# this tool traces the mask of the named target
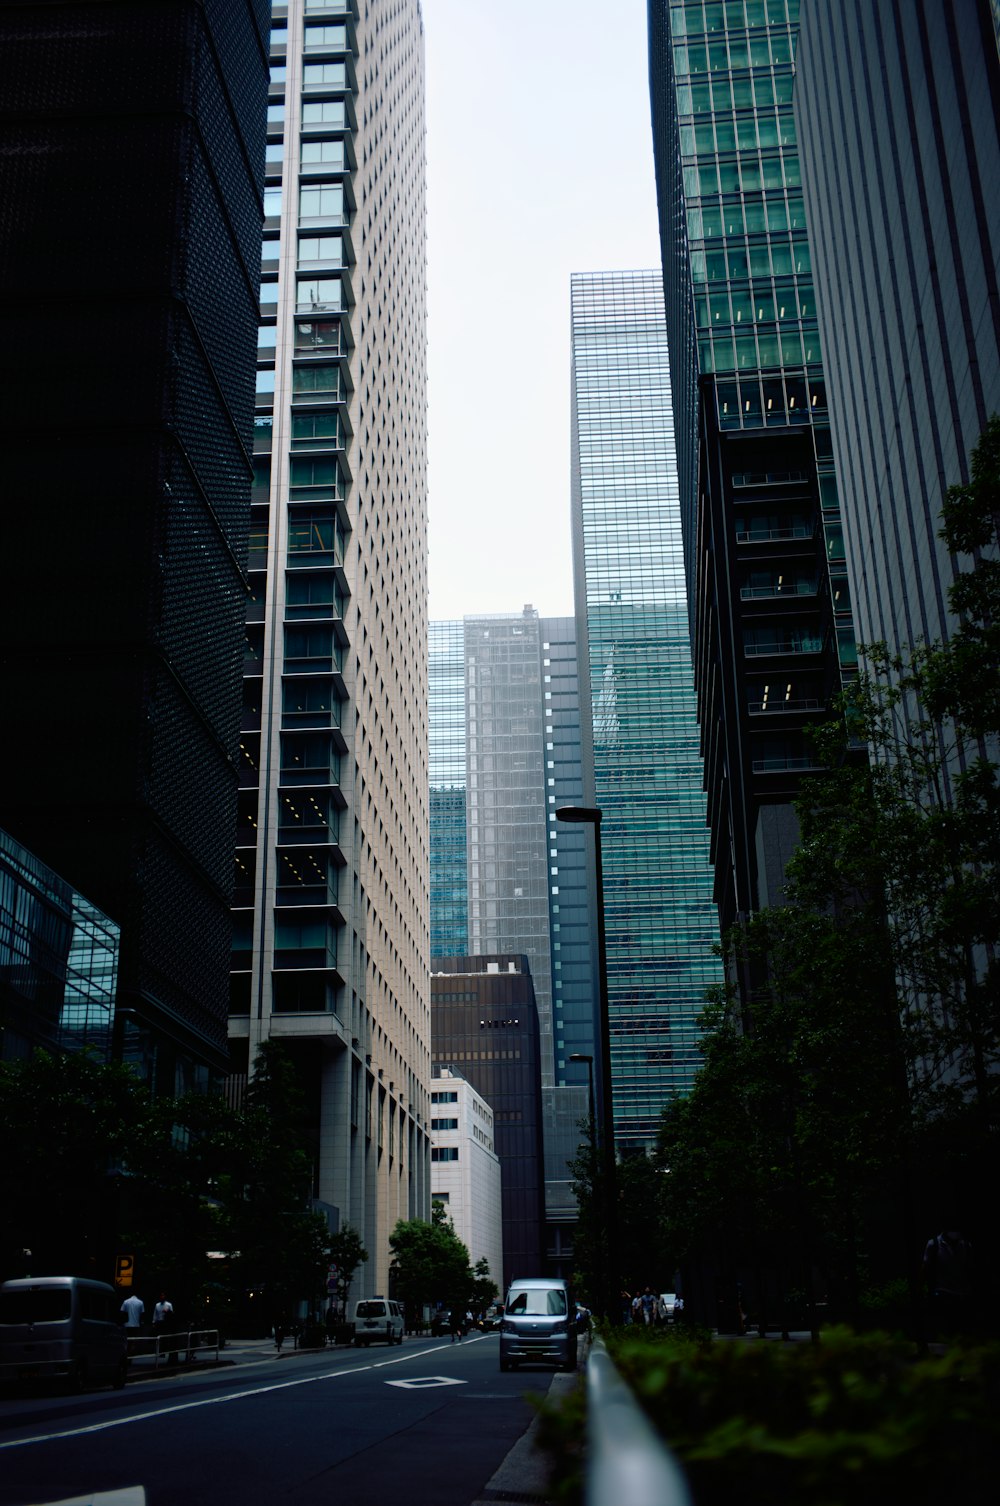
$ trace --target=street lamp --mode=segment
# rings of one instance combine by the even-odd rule
[[[562,806],[555,811],[556,817],[561,822],[591,825],[594,833],[600,1008],[599,1026],[601,1103],[601,1147],[603,1163],[605,1192],[605,1223],[608,1257],[606,1275],[607,1289],[604,1306],[604,1315],[609,1321],[614,1319],[619,1293],[615,1241],[615,1226],[617,1214],[616,1173],[610,1042],[608,985],[601,836],[602,810],[595,807]]]
[[[586,1063],[588,1071],[588,1093],[590,1128],[591,1136],[595,1136],[595,1110],[593,1065],[594,1061],[593,1055],[578,1053],[571,1053],[568,1058],[569,1061]]]

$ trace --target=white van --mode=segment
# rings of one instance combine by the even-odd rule
[[[42,1380],[60,1381],[76,1392],[101,1381],[118,1389],[125,1385],[128,1365],[126,1338],[120,1316],[121,1296],[110,1285],[83,1277],[43,1277],[9,1280],[0,1287],[0,1382]]]
[[[376,1341],[383,1341],[390,1345],[403,1343],[404,1331],[403,1309],[399,1303],[380,1296],[360,1300],[355,1304],[353,1317],[355,1346],[367,1346]]]
[[[574,1371],[577,1367],[577,1336],[576,1313],[565,1280],[545,1277],[515,1280],[508,1290],[500,1331],[500,1370],[505,1371],[517,1368],[519,1364],[533,1362],[553,1363],[560,1369]]]

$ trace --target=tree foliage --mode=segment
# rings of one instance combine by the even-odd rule
[[[350,1223],[345,1223],[338,1232],[329,1239],[329,1259],[337,1269],[337,1292],[340,1302],[346,1305],[354,1275],[360,1265],[368,1261],[369,1255],[363,1244],[360,1234]]]
[[[973,1198],[977,1179],[995,1183],[1000,1062],[1000,673],[1000,420],[993,419],[973,457],[971,483],[948,491],[942,535],[954,553],[972,561],[956,575],[950,600],[961,621],[947,644],[918,644],[897,655],[876,644],[861,651],[865,670],[840,700],[840,715],[815,734],[822,771],[805,782],[797,804],[801,841],[788,867],[787,906],[762,911],[724,938],[728,977],[741,980],[744,990],[718,989],[705,1015],[704,1064],[689,1098],[666,1112],[656,1156],[666,1175],[665,1228],[670,1247],[707,1255],[717,1264],[779,1260],[803,1282],[819,1267],[853,1317],[865,1282],[912,1267],[916,1239],[911,1206],[918,1187],[928,1208],[948,1197],[964,1222],[977,1218],[988,1246],[997,1233]]]
[[[0,1197],[4,1211],[0,1267],[3,1277],[25,1274],[81,1274],[112,1281],[120,1253],[134,1257],[136,1282],[143,1295],[168,1288],[178,1315],[195,1315],[207,1284],[216,1286],[216,1307],[232,1307],[249,1288],[263,1289],[277,1307],[315,1297],[325,1281],[330,1236],[324,1218],[309,1211],[311,1172],[302,1123],[302,1105],[288,1056],[270,1043],[263,1048],[244,1109],[235,1113],[219,1095],[152,1096],[127,1066],[103,1063],[84,1053],[53,1056],[41,1051],[24,1060],[0,1064]],[[208,1251],[229,1255],[220,1278]]]
[[[291,1060],[280,1044],[269,1040],[259,1049],[243,1109],[229,1127],[225,1148],[225,1168],[216,1181],[218,1248],[230,1255],[230,1283],[237,1292],[260,1291],[271,1316],[286,1312],[300,1299],[316,1300],[325,1287],[330,1235],[325,1218],[309,1209],[313,1167],[305,1148],[304,1103]]]
[[[392,1257],[390,1273],[396,1295],[414,1313],[426,1305],[441,1304],[464,1311],[468,1308],[479,1312],[496,1297],[498,1290],[490,1275],[486,1259],[478,1261],[475,1269],[471,1268],[467,1247],[458,1237],[441,1203],[436,1203],[433,1209],[431,1222],[420,1220],[398,1221],[390,1238]]]

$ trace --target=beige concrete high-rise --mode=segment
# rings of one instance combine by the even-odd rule
[[[418,0],[292,0],[272,10],[270,95],[253,506],[230,1037],[236,1090],[268,1036],[287,1044],[306,1090],[314,1136],[314,1196],[335,1225],[350,1221],[371,1254],[352,1295],[387,1290],[390,1233],[397,1218],[429,1217],[429,1089],[425,181],[423,21]]]

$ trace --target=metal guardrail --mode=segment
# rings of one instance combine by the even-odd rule
[[[140,1357],[153,1357],[154,1368],[158,1368],[161,1358],[166,1362],[166,1356],[184,1352],[186,1360],[191,1360],[196,1353],[213,1350],[217,1364],[220,1346],[220,1330],[197,1329],[168,1334],[144,1334],[127,1336],[127,1351],[129,1359]]]
[[[657,1434],[616,1369],[602,1342],[594,1341],[587,1363],[587,1424],[589,1455],[586,1483],[586,1506],[668,1506],[692,1506],[692,1497],[680,1465]]]

